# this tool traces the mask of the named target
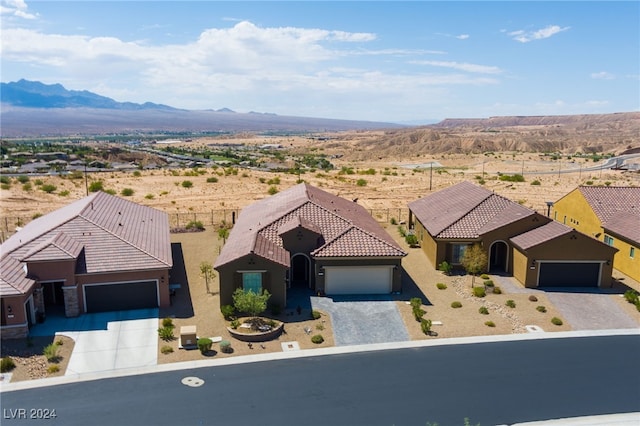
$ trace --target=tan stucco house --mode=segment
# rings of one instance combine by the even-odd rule
[[[615,250],[545,216],[473,183],[465,181],[417,200],[409,204],[410,215],[409,224],[433,268],[438,267],[444,260],[455,267],[461,267],[461,259],[467,247],[479,243],[486,251],[488,261],[487,272],[513,274],[525,287],[576,286],[608,286],[611,282],[611,264]]]
[[[71,317],[90,312],[162,307],[170,305],[169,286],[169,272],[172,266],[172,257],[167,214],[102,192],[98,192],[32,221],[0,245],[0,284],[1,328],[2,338],[26,337],[32,324],[45,319],[47,314],[55,312]]]
[[[232,295],[237,287],[259,291],[265,289],[272,294],[271,303],[285,308],[287,299],[287,290],[292,287],[301,287],[329,295],[350,294],[381,294],[401,291],[401,260],[407,254],[362,206],[307,184],[302,183],[253,204],[242,210],[214,266],[219,273],[221,305],[232,304]]]
[[[580,186],[554,203],[552,216],[555,220],[570,226],[592,237],[618,249],[613,261],[613,268],[640,282],[640,187],[586,186]]]

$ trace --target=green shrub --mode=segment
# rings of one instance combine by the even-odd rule
[[[397,225],[397,221],[396,219],[392,217],[390,220],[390,224],[393,225]]]
[[[136,177],[141,177],[141,172],[137,170],[133,172],[133,176]]]
[[[60,371],[60,369],[59,365],[55,364],[48,366],[47,370],[48,374],[52,374],[56,373]]]
[[[35,178],[34,183],[36,186],[40,186],[43,185],[43,181],[40,179],[36,179]]]
[[[181,186],[185,188],[191,188],[193,186],[193,182],[188,180],[184,180],[186,181],[182,181]]]
[[[52,343],[48,345],[43,349],[43,355],[46,357],[47,361],[56,363],[60,361],[60,358],[58,354],[58,347],[59,346],[54,343]]]
[[[367,181],[364,179],[359,179],[356,181],[356,185],[362,187],[367,185]]]
[[[28,192],[30,192],[32,190],[32,186],[30,182],[23,184],[22,187],[23,191]]]
[[[493,280],[489,279],[488,279],[483,282],[483,283],[485,287],[494,287],[494,283]]]
[[[0,183],[7,185],[10,185],[11,183],[11,178],[7,176],[0,176]]]
[[[165,341],[170,341],[175,339],[174,332],[174,327],[162,327],[158,329],[158,333],[160,338]]]
[[[169,327],[173,328],[174,326],[172,318],[166,317],[162,319],[162,326],[165,327]]]
[[[431,332],[432,322],[430,319],[421,319],[420,324],[421,322],[421,329],[424,334],[429,335],[430,335]]]
[[[233,305],[222,305],[220,309],[223,316],[226,321],[232,320],[235,314],[235,309]]]
[[[555,325],[559,326],[563,325],[563,321],[561,319],[557,317],[553,317],[551,320],[551,322]]]
[[[234,330],[238,328],[240,326],[240,322],[236,319],[235,319],[231,321],[230,325]]]
[[[58,340],[54,342],[56,343],[55,344],[59,346],[62,346],[64,344],[63,340]]]
[[[460,308],[462,307],[462,303],[458,301],[455,301],[451,303],[451,307],[454,308]]]
[[[315,328],[317,329],[315,330],[323,331],[324,329],[324,325],[320,323],[321,324],[316,324]]]
[[[534,295],[530,295],[528,298],[529,301],[533,302],[537,302],[538,300],[538,298]]]
[[[151,200],[155,198],[154,194],[149,193],[145,195],[145,199],[147,199]]]
[[[89,192],[93,192],[104,191],[103,181],[93,181],[89,186]]]
[[[198,348],[202,354],[205,354],[211,350],[212,343],[213,343],[211,339],[207,338],[200,338],[197,340],[197,344]]]
[[[496,294],[502,294],[502,291],[500,287],[499,286],[495,286],[493,289],[493,293]]]
[[[28,183],[30,179],[29,177],[24,175],[21,175],[17,177],[18,182],[22,184]],[[6,182],[1,182],[4,183]]]
[[[489,275],[488,275],[485,273],[484,273],[480,275],[480,278],[484,280],[488,280],[490,279]]]
[[[312,310],[311,313],[311,315],[312,319],[316,320],[320,318],[321,317],[321,313],[320,312],[316,310]]]
[[[511,308],[515,308],[516,306],[515,302],[512,300],[510,299],[506,301],[505,305]]]
[[[270,186],[268,190],[268,194],[270,195],[274,195],[279,192],[276,186]]]
[[[194,229],[201,230],[201,231],[205,229],[203,223],[200,221],[192,220],[186,224],[186,229]]]
[[[436,286],[438,289],[443,290],[447,289],[447,285],[443,283],[437,283]]]
[[[412,312],[416,321],[420,322],[422,320],[422,316],[427,312],[419,307],[414,307],[412,310]]]
[[[112,195],[116,195],[116,191],[113,189],[108,189],[104,191],[106,193]]]
[[[627,301],[628,302],[632,304],[637,305],[640,300],[640,297],[638,293],[634,290],[630,289],[631,290],[627,290],[624,294],[624,297]]]
[[[418,308],[420,308],[422,305],[422,299],[418,297],[414,297],[410,299],[410,305],[413,309]]]
[[[312,343],[316,344],[320,344],[324,342],[324,339],[322,335],[318,334],[311,337],[311,339]]]
[[[486,321],[484,324],[489,327],[495,327],[495,323],[492,321]]]
[[[541,185],[541,182],[539,180],[535,180],[531,182],[531,185],[537,186]]]
[[[161,353],[166,355],[174,352],[173,348],[171,346],[165,345],[161,347]]]
[[[499,176],[499,180],[503,181],[514,182],[524,182],[525,180],[523,176],[524,175],[519,174],[509,175],[502,174]]]
[[[61,191],[58,195],[62,197],[65,197],[69,195],[70,193],[70,191],[66,190],[62,190],[64,191]]]
[[[411,246],[414,246],[418,244],[418,240],[416,236],[413,234],[408,234],[405,238],[406,243]]]
[[[450,275],[451,272],[453,268],[447,261],[444,261],[438,265],[438,270],[442,271],[445,275]]]
[[[207,183],[216,183],[218,182],[218,178],[216,177],[208,177],[206,180]]]
[[[486,296],[486,292],[484,287],[473,287],[472,292],[475,297],[479,297],[481,298]]]
[[[123,190],[122,188],[121,195],[124,196],[132,196],[134,194],[134,190],[131,188],[124,188]]]
[[[397,227],[398,233],[399,233],[401,237],[405,238],[407,235],[407,233],[404,227],[403,226],[399,226]]]
[[[3,373],[8,372],[12,370],[16,367],[15,363],[12,358],[7,356],[8,357],[3,357],[0,361],[0,372]]]
[[[484,315],[488,315],[489,313],[488,309],[484,306],[483,306],[481,307],[480,307],[478,311],[479,313]]]
[[[536,309],[538,312],[545,313],[547,312],[547,310],[545,306],[539,305],[541,306],[537,306]]]
[[[57,188],[55,185],[50,184],[46,184],[41,186],[41,190],[47,193],[51,193],[55,192]]]

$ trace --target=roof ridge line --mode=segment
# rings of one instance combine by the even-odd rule
[[[494,192],[489,192],[485,198],[484,198],[478,203],[470,210],[446,227],[440,231],[437,235],[441,234],[453,227],[458,223],[475,211],[491,197],[493,196],[497,196],[509,201],[506,197],[502,197]],[[495,215],[491,216],[495,218]],[[489,222],[487,221],[485,224]]]

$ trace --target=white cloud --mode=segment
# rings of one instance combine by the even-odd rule
[[[465,40],[469,38],[470,36],[467,34],[459,34],[461,35],[457,35],[456,38],[460,40]]]
[[[37,15],[32,14],[28,12],[28,7],[24,0],[0,0],[0,14],[7,16],[12,16],[25,19],[36,19]]]
[[[610,73],[605,71],[600,71],[602,72],[593,73],[591,74],[591,78],[596,79],[607,80],[611,80],[615,79],[615,76],[614,75]]]
[[[494,74],[498,74],[503,73],[501,69],[497,67],[467,63],[463,63],[451,61],[412,61],[413,64],[432,66],[448,68],[459,70],[472,73]]]
[[[524,43],[530,42],[534,40],[546,39],[552,36],[561,32],[566,31],[570,29],[570,27],[561,27],[557,25],[551,25],[544,28],[534,31],[517,30],[506,33],[515,40]]]

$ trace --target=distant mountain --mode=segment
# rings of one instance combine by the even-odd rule
[[[447,118],[438,123],[426,126],[432,128],[496,128],[520,126],[591,126],[601,124],[608,124],[621,122],[636,121],[640,118],[640,112],[620,112],[622,113],[600,114],[565,115],[533,116],[500,116],[485,118]]]
[[[40,82],[21,79],[17,82],[0,83],[1,103],[19,107],[36,108],[90,108],[124,110],[146,110],[151,109],[178,110],[169,106],[147,102],[143,104],[128,102],[118,102],[110,98],[87,91],[66,90],[61,84],[54,84],[48,85]]]

